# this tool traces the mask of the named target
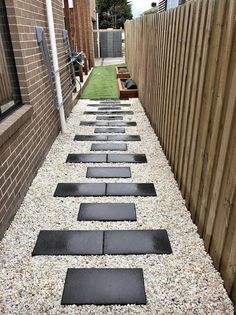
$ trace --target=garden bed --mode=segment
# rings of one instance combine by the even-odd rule
[[[117,78],[130,78],[130,74],[127,67],[125,66],[117,66],[116,69],[116,74]]]
[[[138,89],[127,89],[124,84],[127,79],[118,79],[118,86],[120,99],[133,98],[137,98],[138,96]]]

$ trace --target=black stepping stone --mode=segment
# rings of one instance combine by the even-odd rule
[[[104,254],[117,255],[148,254],[171,254],[172,251],[168,235],[166,230],[120,230],[116,231],[105,231],[104,244]]]
[[[109,126],[109,122],[105,122],[89,121],[81,121],[80,124],[82,126],[103,126],[101,127]]]
[[[136,122],[132,122],[116,121],[85,121],[81,121],[80,124],[82,126],[90,126],[107,127],[132,127],[137,125]]]
[[[93,132],[98,133],[125,133],[125,128],[95,128],[95,131]]]
[[[67,158],[66,163],[145,163],[147,162],[146,157],[144,154],[69,154]]]
[[[133,268],[131,269],[126,269],[116,268],[118,269],[102,268],[98,269],[92,268],[82,268],[80,269],[68,269],[61,303],[63,305],[107,305],[112,305],[117,304],[121,305],[132,304],[146,304],[146,299],[144,281],[142,269]]]
[[[106,101],[101,101],[98,103],[103,104],[115,104],[115,103],[119,104],[122,102],[119,100],[104,100]]]
[[[101,143],[103,144],[92,144],[91,149],[91,151],[127,151],[128,147],[127,144],[119,144],[111,143],[105,144]]]
[[[33,251],[32,256],[39,255],[103,255],[103,243],[104,231],[76,231],[60,230],[55,231],[51,230],[49,231],[40,231],[35,247]]]
[[[115,126],[113,127],[117,126],[130,127],[138,125],[135,123],[137,122],[126,122],[122,121],[120,122],[108,122],[109,126]]]
[[[98,111],[103,110],[111,110],[111,107],[100,107],[99,106]],[[115,106],[114,106],[113,105],[112,110],[120,110],[123,108]]]
[[[54,197],[70,197],[89,196],[105,196],[106,190],[106,184],[104,183],[59,183],[57,186],[56,191],[55,189]]]
[[[109,115],[112,113],[109,111],[86,111],[82,114],[87,115]]]
[[[141,141],[141,139],[139,135],[108,135],[107,141]]]
[[[129,167],[88,167],[86,177],[89,178],[130,178],[131,176],[131,171]]]
[[[66,163],[106,163],[107,161],[107,155],[105,154],[69,154],[67,158]]]
[[[136,221],[136,212],[135,205],[130,203],[81,203],[78,218],[79,221]]]
[[[118,114],[127,115],[132,115],[135,113],[132,111],[112,111],[109,113],[113,115],[114,114],[120,115]]]
[[[94,107],[98,107],[105,106],[109,108],[110,109],[112,109],[118,106],[125,107],[129,107],[132,105],[130,104],[122,104],[118,103],[114,104],[101,104],[97,103],[99,104],[87,104],[87,106]]]
[[[86,111],[82,114],[87,115],[120,115],[118,114],[127,115],[132,115],[135,113],[132,111]]]
[[[97,116],[96,119],[99,120],[123,120],[123,116]]]
[[[147,163],[146,156],[145,154],[108,154],[107,157],[107,162],[110,163]]]
[[[150,196],[156,196],[155,186],[151,183],[137,183],[139,184],[133,183],[108,183],[106,187],[106,195],[109,196],[137,196],[135,197],[141,196],[145,197]]]
[[[104,135],[76,135],[74,139],[76,141],[106,141],[108,140],[108,136]]]

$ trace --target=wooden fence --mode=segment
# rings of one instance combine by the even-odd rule
[[[160,13],[144,16],[135,20],[126,22],[126,61],[132,77],[138,85],[140,98],[142,103],[167,157],[177,180],[183,196],[194,220],[217,269],[221,272],[225,287],[236,305],[236,147],[236,27],[236,0],[196,0],[172,10]]]

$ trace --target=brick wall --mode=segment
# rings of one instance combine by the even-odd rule
[[[0,235],[0,239],[9,225],[24,197],[37,171],[44,159],[58,133],[60,128],[58,111],[55,108],[47,69],[43,63],[42,56],[36,40],[35,31],[36,26],[44,27],[48,37],[46,6],[44,0],[6,0],[6,5],[8,18],[16,64],[20,86],[23,106],[0,123]],[[61,0],[53,0],[53,8],[56,36],[59,55],[59,62],[61,67],[66,62],[66,58],[62,38],[62,31],[65,27],[64,24],[62,2]],[[71,88],[66,71],[62,74],[63,94],[66,94]],[[72,107],[72,99],[71,94],[66,103],[66,113],[68,115]]]

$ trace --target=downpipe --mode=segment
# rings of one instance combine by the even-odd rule
[[[61,129],[62,134],[66,133],[66,124],[64,108],[62,92],[60,77],[59,67],[57,50],[55,33],[54,22],[52,7],[52,1],[50,0],[46,0],[46,6],[48,23],[50,39],[52,56],[53,61],[53,65],[55,77],[56,92],[57,96],[58,104],[59,115],[60,119]]]

